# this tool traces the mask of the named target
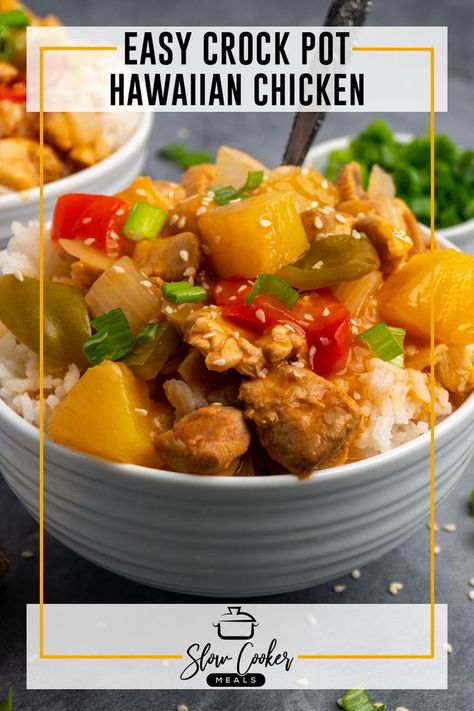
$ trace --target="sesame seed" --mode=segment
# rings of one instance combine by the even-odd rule
[[[113,270],[117,273],[121,274],[125,273],[125,269],[122,267],[118,265],[114,265],[113,268]]]
[[[296,368],[304,368],[305,366],[305,364],[301,361],[298,360],[296,361],[291,362],[291,365]]]
[[[91,217],[86,217],[82,219],[82,224],[84,224],[84,225],[89,223],[93,220],[92,219]]]
[[[354,391],[353,394],[353,399],[356,400],[360,400],[361,398],[361,396],[359,392],[358,391]]]
[[[408,711],[410,710],[405,707],[396,707],[395,711]]]
[[[23,282],[24,280],[23,274],[18,270],[17,269],[14,273],[14,276],[18,281]]]
[[[318,206],[318,201],[312,201],[310,204],[310,209],[316,209]]]
[[[326,215],[329,215],[331,212],[332,211],[330,207],[328,206],[326,206],[319,209],[320,212]]]
[[[173,314],[175,311],[171,306],[167,305],[164,308],[165,313],[169,314]]]
[[[169,222],[170,226],[174,225],[177,221],[178,221],[179,217],[177,214],[173,214],[170,219]]]
[[[244,291],[248,288],[247,285],[244,284],[242,285],[238,288],[237,292],[240,293]]]
[[[190,276],[194,276],[196,272],[196,269],[193,267],[189,267],[184,270],[183,275],[187,277]]]
[[[310,359],[313,359],[316,353],[316,348],[314,345],[310,347],[309,352],[308,354]]]
[[[260,226],[261,226],[264,228],[270,227],[272,223],[271,222],[270,220],[263,218],[261,218],[259,222]]]
[[[314,321],[314,317],[309,313],[305,313],[304,315],[304,319],[308,321]]]
[[[473,587],[474,587],[474,578],[470,578],[469,581],[468,580],[470,586]]]
[[[358,569],[356,569],[352,571],[351,576],[354,579],[360,579],[361,575],[361,571]]]
[[[305,167],[304,166],[301,170],[301,174],[304,175],[308,175],[309,172],[309,168]]]
[[[134,408],[135,412],[140,415],[143,416],[147,416],[149,411],[144,408]]]
[[[449,655],[452,654],[453,650],[453,646],[448,642],[443,645],[444,652],[445,650]]]
[[[184,704],[180,704],[176,707],[176,711],[189,711],[189,708]]]
[[[361,234],[361,233],[354,229],[352,229],[352,237],[357,240],[360,240],[362,235]]]
[[[342,584],[337,584],[333,585],[333,591],[337,593],[341,593],[345,591],[347,586]]]
[[[329,346],[330,342],[330,340],[329,339],[325,337],[322,337],[319,339],[321,344],[326,347]]]
[[[28,550],[23,550],[20,555],[24,559],[30,559],[34,558],[34,554],[32,551]]]
[[[311,625],[315,625],[317,623],[317,619],[312,614],[308,614],[307,617],[308,621]]]
[[[470,590],[468,593],[468,596],[469,600],[474,601],[474,590]]]
[[[240,337],[240,332],[236,331],[234,331],[232,335],[233,335],[234,339],[239,339]]]
[[[434,553],[435,555],[439,555],[441,551],[441,546],[439,545],[435,545],[434,548]]]
[[[161,428],[161,423],[159,417],[154,417],[153,421],[155,426],[158,428]]]
[[[238,298],[234,295],[231,296],[227,299],[230,301],[234,301]]]
[[[404,587],[403,583],[399,582],[392,582],[388,587],[388,591],[391,595],[396,596]]]
[[[218,359],[214,360],[213,365],[220,367],[225,366],[226,364],[226,360],[223,358],[216,358]]]
[[[229,204],[233,204],[241,202],[242,198],[236,198],[229,200]]]
[[[222,292],[223,291],[223,287],[220,285],[218,285],[215,289],[215,293],[218,294]]]
[[[263,323],[265,323],[266,319],[265,314],[262,309],[258,309],[255,313],[256,318],[262,322]]]
[[[203,204],[203,206],[200,206],[196,211],[195,215],[198,216],[199,216],[205,213],[206,212],[206,208]]]
[[[207,195],[207,197],[213,199],[215,194],[216,193],[212,190],[208,190]]]
[[[144,280],[140,281],[140,284],[148,288],[153,286],[152,282],[151,282],[148,280]]]
[[[186,223],[186,218],[187,217],[183,216],[178,220],[177,227],[180,229],[184,227]]]
[[[182,260],[186,262],[189,260],[189,253],[187,250],[183,249],[179,251],[179,255]]]
[[[314,225],[317,229],[321,229],[323,226],[323,222],[319,216],[316,216],[314,220]]]
[[[457,525],[453,523],[449,523],[442,525],[442,527],[441,527],[444,532],[452,533],[456,532],[457,528]]]
[[[95,238],[90,237],[83,241],[86,246],[90,246],[95,243]]]
[[[109,234],[110,239],[116,241],[120,239],[119,235],[116,232],[112,231]]]
[[[324,262],[321,260],[319,260],[319,261],[314,264],[313,264],[312,268],[315,269],[319,269],[323,266]]]
[[[215,332],[209,332],[205,334],[203,334],[202,338],[207,339],[209,339],[215,336]]]
[[[335,218],[337,221],[343,224],[346,224],[347,222],[346,218],[342,215],[338,213],[336,213]]]
[[[309,680],[306,678],[303,678],[296,680],[296,684],[300,686],[308,686],[309,684]]]
[[[203,206],[207,206],[213,202],[213,198],[209,197],[203,197],[201,201],[201,205]]]
[[[326,179],[322,179],[324,180],[321,183],[321,185],[323,189],[327,189],[329,184],[328,185],[328,181]]]
[[[115,214],[117,215],[115,216],[123,216],[121,215],[125,214],[125,210],[121,208],[117,210]]]
[[[146,196],[147,194],[145,190],[139,188],[135,190],[135,191],[137,195]]]

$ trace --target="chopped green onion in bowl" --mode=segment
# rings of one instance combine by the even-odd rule
[[[170,161],[174,162],[180,167],[186,169],[192,166],[212,162],[212,156],[208,152],[202,151],[189,151],[184,145],[177,143],[172,143],[160,149],[157,153],[158,157]]]
[[[405,330],[401,328],[387,326],[384,322],[380,322],[358,335],[358,338],[366,343],[370,348],[376,357],[380,358],[381,360],[389,362],[402,368],[404,367],[404,344]]]
[[[165,299],[170,302],[178,305],[180,304],[204,301],[207,297],[207,292],[202,286],[193,286],[187,281],[180,282],[170,282],[162,284],[162,293]]]
[[[363,186],[367,186],[370,169],[375,163],[392,175],[398,196],[408,204],[419,221],[426,225],[430,224],[430,139],[428,135],[424,137],[416,137],[407,143],[400,142],[384,120],[375,120],[351,140],[348,147],[332,151],[329,155],[325,171],[326,178],[333,181],[344,165],[351,161],[356,161],[361,168]],[[435,136],[435,225],[437,229],[448,228],[474,218],[474,150],[463,150],[448,136],[440,134]]]
[[[167,214],[166,212],[147,203],[134,202],[123,228],[123,233],[126,238],[133,241],[140,241],[146,239],[155,239],[161,230],[166,220]]]

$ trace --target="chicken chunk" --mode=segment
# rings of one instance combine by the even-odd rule
[[[288,325],[282,324],[278,324],[262,336],[256,341],[256,345],[261,348],[266,361],[270,364],[275,364],[290,359],[307,360],[307,343],[303,334],[297,331]]]
[[[267,373],[267,364],[261,349],[242,336],[238,330],[222,318],[218,309],[204,307],[191,313],[187,318],[184,324],[184,340],[196,348],[204,355],[207,368],[214,371],[221,372],[234,368],[241,374],[253,377],[259,377]]]
[[[330,206],[312,208],[301,213],[301,217],[306,233],[307,237],[310,242],[328,235],[339,234],[350,234],[355,220],[353,215],[336,210]]]
[[[0,184],[16,190],[21,190],[36,187],[39,183],[39,144],[35,141],[23,138],[6,138],[0,140]],[[47,183],[63,176],[63,167],[53,149],[49,146],[44,146],[44,178]]]
[[[231,475],[235,472],[240,458],[247,450],[250,444],[250,435],[241,411],[236,408],[212,405],[195,410],[181,418],[171,430],[155,436],[154,440],[157,451],[166,468],[175,471],[200,475]]]
[[[202,256],[199,238],[191,232],[183,232],[172,237],[154,240],[141,240],[135,248],[134,257],[142,269],[148,276],[159,277],[165,281],[179,281],[196,275],[199,270]]]
[[[365,234],[371,241],[381,259],[390,261],[406,257],[413,248],[413,242],[403,229],[396,229],[390,221],[382,217],[375,214],[371,214],[360,218],[355,222],[354,227],[357,231]]]
[[[253,421],[260,441],[273,459],[283,465],[294,474],[305,477],[315,469],[331,461],[343,448],[360,422],[359,408],[353,400],[337,386],[307,369],[285,364],[272,369],[265,379],[245,381],[240,388],[239,397],[245,407],[244,416]]]

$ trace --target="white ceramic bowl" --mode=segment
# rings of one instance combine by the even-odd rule
[[[108,463],[90,458],[45,441],[45,520],[47,530],[71,549],[99,565],[124,576],[149,585],[180,592],[214,596],[238,597],[273,594],[312,586],[337,577],[381,557],[409,537],[428,520],[430,507],[430,433],[388,452],[366,460],[319,472],[303,482],[290,475],[249,478],[203,477]],[[36,519],[38,515],[39,432],[0,401],[0,468],[8,484]],[[441,502],[452,490],[474,452],[474,394],[455,412],[436,427],[436,503]],[[446,240],[439,240],[443,247],[451,246]]]
[[[45,185],[44,190],[44,213],[45,221],[50,221],[57,198],[61,195],[70,192],[83,192],[103,194],[111,194],[125,188],[139,174],[146,160],[150,135],[153,124],[153,114],[144,113],[139,116],[138,126],[127,141],[109,156],[95,165]],[[39,187],[30,190],[0,195],[0,249],[4,247],[11,236],[11,223],[16,220],[26,224],[31,220],[39,220]]]
[[[346,148],[353,136],[344,136],[333,139],[315,145],[309,152],[304,165],[311,165],[321,172],[324,172],[329,154],[334,150]],[[448,228],[437,230],[437,235],[444,237],[450,240],[463,250],[469,252],[474,253],[474,218]],[[407,143],[415,137],[414,134],[406,133],[394,133],[396,140],[402,143]],[[429,229],[425,225],[421,225],[425,232],[429,233]]]

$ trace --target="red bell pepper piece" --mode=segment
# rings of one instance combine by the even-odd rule
[[[122,230],[127,218],[130,208],[130,204],[114,196],[79,194],[72,193],[61,196],[56,203],[53,216],[51,231],[51,237],[54,242],[60,239],[87,240],[95,240],[90,244],[112,256],[119,256],[123,253],[130,253],[134,246],[122,234]]]
[[[327,288],[306,293],[290,310],[273,298],[261,294],[257,296],[251,306],[246,305],[245,301],[253,286],[250,280],[236,277],[214,283],[214,297],[216,304],[220,305],[224,317],[237,322],[258,333],[263,333],[277,324],[289,324],[306,337],[309,351],[309,365],[317,373],[323,375],[342,369],[346,364],[352,341],[352,334],[350,322],[350,312]]]
[[[0,100],[7,100],[18,103],[24,103],[26,100],[26,86],[25,82],[21,81],[17,81],[10,84],[0,84]]]

